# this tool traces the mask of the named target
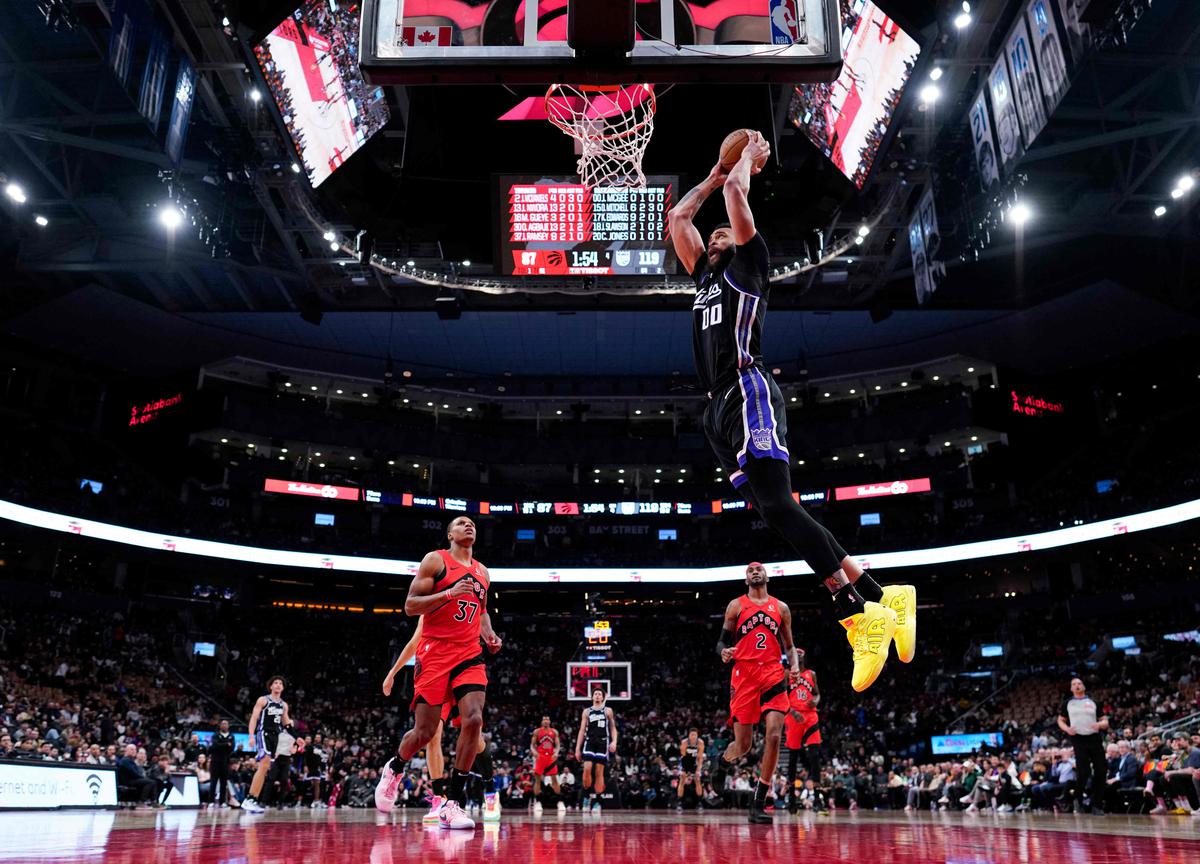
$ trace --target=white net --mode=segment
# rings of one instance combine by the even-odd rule
[[[652,134],[656,103],[652,85],[645,84],[626,86],[581,86],[557,84],[550,87],[545,98],[546,115],[550,122],[577,142],[578,170],[582,184],[589,187],[606,186],[645,187],[646,179],[642,169],[642,157]]]

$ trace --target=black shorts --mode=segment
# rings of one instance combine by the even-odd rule
[[[607,743],[595,742],[586,742],[582,750],[583,761],[602,765],[607,764],[608,758]]]
[[[741,487],[746,481],[743,469],[748,458],[773,458],[788,462],[786,413],[784,397],[773,378],[757,366],[739,371],[736,381],[713,393],[703,415],[704,432],[721,466],[735,487]]]
[[[691,775],[696,773],[696,762],[695,757],[685,756],[682,760],[681,767],[682,773]]]

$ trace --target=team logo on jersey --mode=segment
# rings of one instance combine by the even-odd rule
[[[751,439],[755,449],[762,451],[770,451],[772,443],[773,429],[760,427],[750,430]]]
[[[624,267],[628,266],[631,261],[631,252],[628,250],[617,250],[615,253],[615,262],[617,266]]]

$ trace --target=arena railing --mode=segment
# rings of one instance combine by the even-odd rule
[[[415,575],[420,562],[256,547],[157,533],[37,509],[0,499],[0,519],[54,531],[148,549],[234,561],[311,569],[387,574],[409,577]],[[950,546],[853,556],[864,569],[873,570],[927,566],[1047,550],[1112,538],[1200,519],[1200,498],[1181,504],[1060,529]],[[690,583],[744,580],[744,562],[715,567],[627,568],[492,568],[491,581],[513,583],[550,583],[591,585],[601,583]],[[771,577],[809,575],[814,571],[802,560],[766,563]]]

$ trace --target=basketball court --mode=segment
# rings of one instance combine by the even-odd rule
[[[421,810],[402,811],[387,817],[368,811],[333,811],[288,811],[252,816],[226,811],[0,814],[0,861],[16,864],[94,860],[133,862],[187,861],[196,864],[295,862],[302,864],[400,864],[404,862],[526,861],[556,864],[601,861],[617,864],[657,864],[661,862],[733,862],[754,859],[784,861],[841,862],[866,850],[887,849],[887,860],[901,864],[936,862],[1041,862],[1047,864],[1146,862],[1181,864],[1195,860],[1197,840],[1196,820],[1073,816],[1061,817],[846,813],[778,818],[772,826],[749,826],[738,815],[629,812],[547,814],[539,818],[507,813],[500,824],[487,824],[471,833],[421,825]]]

